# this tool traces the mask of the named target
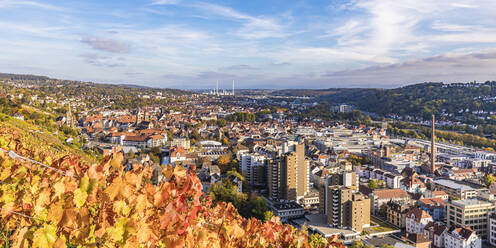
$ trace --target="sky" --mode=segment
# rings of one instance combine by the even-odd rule
[[[218,79],[221,88],[231,88],[233,79],[237,88],[268,89],[354,87],[378,87],[389,88],[430,81],[457,82],[496,80],[496,0],[490,0],[295,0],[229,0],[211,1],[181,0],[62,0],[58,1],[30,0],[0,0],[0,72],[44,75],[57,78],[109,83],[135,84],[156,87],[191,89],[213,89]]]

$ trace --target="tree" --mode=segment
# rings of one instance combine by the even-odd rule
[[[274,216],[273,212],[268,210],[268,212],[267,210],[264,214],[264,220],[267,221],[271,220]]]
[[[217,161],[217,164],[221,170],[222,173],[224,173],[228,171],[229,164],[231,161],[229,156],[225,154],[219,157]]]
[[[360,240],[354,240],[352,243],[351,248],[363,248],[364,246],[363,242]]]
[[[378,186],[376,180],[372,179],[369,181],[369,188],[373,190],[377,189]]]
[[[490,174],[486,176],[485,179],[485,183],[488,188],[492,183],[496,181],[496,177],[492,174]]]
[[[168,130],[167,133],[167,139],[168,141],[172,141],[173,139],[173,134],[171,130]]]
[[[222,142],[223,145],[228,145],[228,143],[229,143],[227,138],[225,137],[223,137]]]
[[[222,127],[224,127],[226,124],[226,120],[224,119],[218,119],[216,122],[217,126]]]

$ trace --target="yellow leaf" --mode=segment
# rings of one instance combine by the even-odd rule
[[[111,167],[117,169],[119,169],[121,166],[122,160],[123,162],[123,157],[122,153],[114,153],[113,156],[112,160],[110,162]]]
[[[125,201],[122,200],[114,202],[114,211],[121,214],[122,215],[127,217],[129,214],[131,210],[132,209],[128,206],[127,205]]]
[[[83,191],[88,193],[88,190],[90,185],[88,176],[83,176],[85,177],[81,178],[79,185],[79,189],[81,189]]]
[[[110,237],[113,241],[117,242],[121,241],[124,237],[127,222],[127,218],[120,218],[117,224],[113,227],[107,228],[106,232],[108,233]]]
[[[59,181],[60,182],[55,183],[53,187],[54,187],[55,195],[54,197],[56,197],[60,196],[65,193],[65,184],[63,182]]]
[[[33,244],[32,242],[33,248],[41,247],[40,248],[52,247],[55,242],[57,238],[56,231],[56,227],[52,225],[48,225],[46,223],[43,227],[35,231],[33,235]]]
[[[83,206],[85,203],[88,196],[88,194],[84,191],[83,191],[79,188],[75,190],[74,195],[74,202],[76,206],[77,207],[79,208]]]

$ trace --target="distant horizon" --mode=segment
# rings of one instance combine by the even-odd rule
[[[18,73],[0,72],[0,74],[9,74],[21,76],[24,75],[29,76],[33,76],[46,77],[50,79],[73,81],[88,83],[103,84],[107,84],[121,86],[134,86],[146,88],[167,89],[171,89],[189,91],[203,91],[208,92],[215,89],[216,83],[215,81],[212,88],[193,88],[189,89],[185,88],[176,88],[164,87],[148,86],[143,84],[137,83],[129,83],[107,82],[100,82],[80,80],[74,79],[60,78],[54,77],[47,75],[42,75],[27,73]],[[485,80],[480,82],[475,80],[464,82],[440,82],[430,81],[414,83],[402,85],[394,87],[341,87],[319,88],[235,88],[235,90],[273,90],[277,91],[288,90],[317,90],[340,89],[394,89],[403,87],[411,85],[415,85],[427,83],[440,83],[447,84],[464,83],[462,84],[475,82],[482,84],[489,81],[496,81],[496,79],[492,80]],[[231,84],[231,88],[224,88],[220,87],[220,81],[219,84],[219,90],[225,90],[230,92],[232,89],[232,81]]]
[[[72,78],[82,81],[128,84],[137,84],[152,87],[184,89],[211,88],[215,81],[228,82],[234,79],[241,88],[299,89],[354,88],[391,88],[427,81],[460,82],[496,78],[496,24],[494,20],[496,0],[404,0],[317,0],[310,3],[303,1],[255,0],[251,1],[231,0],[156,0],[134,1],[127,0],[87,1],[33,0],[28,1],[0,0],[0,45],[2,49],[0,56],[0,70],[14,73],[45,74],[57,78]]]

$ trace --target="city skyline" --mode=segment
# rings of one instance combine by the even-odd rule
[[[494,80],[496,75],[491,69],[496,65],[496,26],[492,20],[496,10],[496,2],[490,1],[385,1],[317,1],[310,3],[303,1],[286,2],[282,1],[196,1],[164,0],[135,2],[129,1],[84,1],[16,1],[0,0],[0,32],[3,51],[0,55],[0,72],[45,75],[56,78],[88,81],[188,89],[211,89],[217,80],[225,83],[228,90],[232,80],[236,80],[236,88],[276,88],[383,87],[388,88],[427,81],[460,82]]]

